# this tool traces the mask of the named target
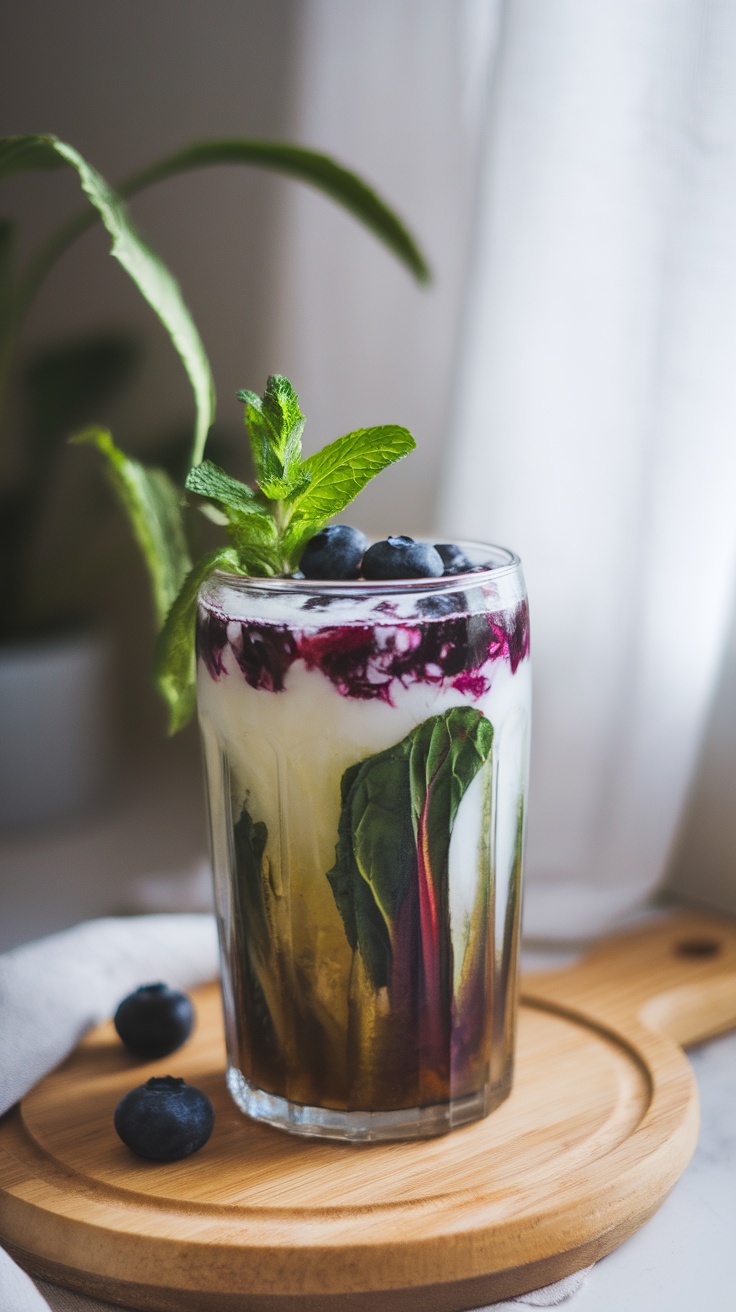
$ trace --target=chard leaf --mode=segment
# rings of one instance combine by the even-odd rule
[[[265,1063],[267,1070],[258,1069],[257,1075],[274,1078],[274,1065],[282,1076],[283,1057],[277,1022],[283,1005],[283,993],[274,944],[274,929],[269,911],[273,895],[270,876],[270,863],[267,852],[268,832],[264,821],[254,821],[246,804],[233,828],[233,852],[235,860],[236,884],[234,907],[234,922],[237,946],[236,969],[241,972],[240,993],[245,1014],[250,1057],[254,1065]]]
[[[422,1032],[423,1045],[430,1059],[437,1061],[448,1051],[450,1010],[448,1006],[452,991],[453,970],[449,907],[449,849],[452,830],[459,805],[467,788],[490,756],[493,738],[492,725],[474,707],[454,707],[443,715],[424,722],[415,732],[410,755],[410,786],[418,862],[418,896],[425,1011]]]
[[[457,707],[426,720],[395,745],[346,770],[342,782],[342,804],[335,865],[327,874],[350,946],[360,952],[373,988],[392,987],[399,977],[424,997],[425,1036],[429,1052],[438,1060],[446,1038],[436,1027],[449,1024],[452,977],[448,877],[450,836],[461,798],[491,753],[493,734],[491,723],[473,707]]]
[[[82,189],[112,238],[111,253],[127,272],[167,330],[188,375],[195,396],[196,416],[192,463],[201,460],[207,433],[214,417],[214,389],[208,360],[198,333],[183,300],[177,283],[166,267],[144,242],[133,225],[123,201],[98,172],[70,145],[51,135],[28,135],[0,139],[0,178],[23,170],[56,167],[66,162],[77,171]],[[37,262],[31,266],[19,291],[19,314],[31,299],[41,279],[68,241],[63,228],[39,254]],[[78,221],[73,235],[77,235]]]
[[[410,793],[408,787],[408,742],[404,741],[351,767],[344,773],[341,786],[342,804],[335,865],[327,874],[351,949],[360,951],[372,986],[377,989],[390,986],[392,978],[392,933],[399,907],[416,875],[416,850],[412,826]]]
[[[125,455],[115,444],[109,431],[99,427],[88,429],[71,439],[74,443],[95,446],[105,459],[107,476],[129,521],[133,534],[142,554],[148,571],[157,622],[161,626],[191,566],[183,525],[181,493],[164,470],[145,466]]]
[[[293,493],[289,503],[291,515],[284,541],[289,559],[297,559],[305,542],[334,515],[339,513],[351,502],[373,477],[395,461],[404,457],[415,448],[415,441],[408,429],[395,425],[384,425],[354,431],[334,441],[304,461],[302,469],[309,477],[308,486]]]
[[[273,500],[283,500],[306,482],[301,472],[301,440],[305,422],[294,389],[287,379],[279,375],[273,375],[268,378],[264,396],[245,390],[238,393],[238,398],[245,403],[245,416],[257,481],[264,495]]]
[[[197,596],[200,586],[214,570],[219,569],[232,573],[242,573],[237,552],[233,548],[221,547],[207,554],[191,568],[170,608],[157,642],[155,664],[155,682],[169,709],[169,732],[173,734],[186,725],[194,712],[196,697],[196,666],[195,633]]]

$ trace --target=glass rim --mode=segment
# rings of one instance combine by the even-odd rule
[[[501,563],[477,567],[457,574],[403,579],[369,580],[317,580],[304,578],[242,575],[216,569],[210,577],[239,590],[253,590],[288,595],[301,595],[305,593],[331,595],[336,593],[360,596],[379,592],[386,594],[414,594],[428,592],[459,591],[492,583],[519,570],[521,563],[519,555],[508,548],[475,540],[454,539],[452,544],[467,552],[494,553],[502,558]],[[417,538],[416,542],[428,542],[432,546],[437,539]]]

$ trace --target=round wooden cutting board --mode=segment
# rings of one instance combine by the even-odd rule
[[[736,1024],[736,925],[705,915],[683,913],[607,941],[572,969],[524,980],[515,1084],[509,1101],[485,1120],[434,1140],[357,1146],[296,1138],[251,1122],[237,1110],[226,1091],[219,993],[214,985],[195,994],[200,1023],[189,1045],[165,1060],[144,1065],[125,1054],[110,1024],[102,1026],[0,1122],[0,1239],[26,1269],[60,1283],[132,1308],[183,1312],[458,1312],[541,1286],[610,1253],[658,1207],[685,1168],[698,1136],[697,1094],[691,1070],[679,1045],[708,1037]],[[203,1087],[215,1104],[217,1119],[212,1138],[200,1153],[183,1162],[160,1166],[135,1158],[116,1138],[111,1115],[122,1094],[154,1074],[174,1074]]]

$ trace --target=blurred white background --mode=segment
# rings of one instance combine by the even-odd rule
[[[0,56],[0,132],[52,131],[73,144],[112,182],[160,155],[207,136],[245,136],[295,140],[330,152],[365,176],[403,216],[427,253],[436,281],[426,292],[356,222],[304,188],[255,170],[217,168],[161,184],[132,204],[139,226],[178,277],[215,369],[220,419],[232,443],[240,430],[239,387],[262,388],[269,371],[291,376],[308,417],[307,447],[359,425],[395,420],[415,430],[420,452],[365,493],[349,518],[371,532],[410,532],[436,525],[442,534],[505,541],[524,557],[531,596],[536,666],[537,728],[532,784],[527,921],[535,935],[593,932],[666,881],[683,895],[736,910],[736,645],[731,637],[736,524],[732,508],[736,417],[736,12],[711,0],[452,0],[209,0],[109,0],[27,0],[5,16]],[[95,815],[44,835],[19,833],[3,838],[3,946],[90,915],[139,905],[141,876],[183,874],[193,885],[206,848],[195,735],[164,744],[163,716],[148,685],[151,631],[143,572],[133,563],[93,604],[115,634],[123,764],[117,790]],[[123,400],[102,415],[126,450],[143,454],[162,433],[192,421],[188,384],[162,331],[93,230],[69,252],[38,299],[25,347],[86,327],[128,326],[146,342],[146,366]],[[77,181],[62,171],[3,183],[3,211],[19,214],[28,245],[79,203]],[[47,551],[67,532],[63,505],[77,481],[95,488],[92,461],[70,450],[49,525]],[[18,451],[1,455],[0,478],[11,481]]]

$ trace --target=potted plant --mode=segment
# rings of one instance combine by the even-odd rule
[[[189,466],[199,464],[215,412],[215,395],[206,352],[173,276],[142,239],[128,215],[125,200],[145,188],[179,173],[223,163],[256,165],[314,185],[361,220],[423,281],[428,271],[415,242],[392,211],[360,178],[325,155],[288,144],[235,139],[196,143],[150,165],[114,188],[70,145],[48,134],[0,139],[0,179],[22,171],[70,166],[76,173],[88,204],[47,238],[22,269],[16,269],[14,224],[0,222],[0,416],[12,376],[17,372],[23,402],[21,471],[0,501],[3,577],[0,595],[0,704],[3,708],[3,755],[0,759],[0,823],[48,819],[69,812],[88,799],[104,773],[105,744],[100,738],[106,648],[87,632],[58,632],[68,601],[63,589],[48,590],[29,567],[61,446],[73,429],[95,418],[94,410],[130,379],[138,357],[136,343],[117,333],[62,344],[23,366],[18,363],[18,342],[27,314],[46,276],[73,242],[92,225],[101,221],[112,239],[111,252],[131,278],[168,333],[191,382],[196,414]],[[108,472],[130,515],[134,533],[150,569],[156,621],[160,627],[191,565],[181,509],[183,489],[167,470],[128,459],[106,436],[97,441],[108,457]]]

